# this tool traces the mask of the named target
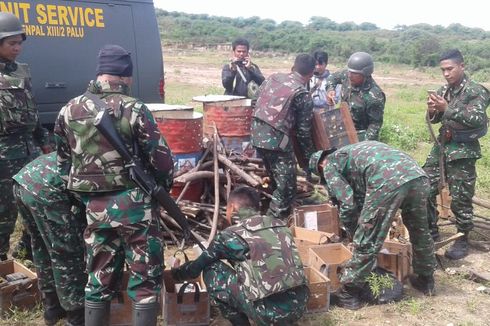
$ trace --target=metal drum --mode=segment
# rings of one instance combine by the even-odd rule
[[[251,124],[253,110],[251,100],[241,96],[219,95],[207,95],[205,96],[198,96],[193,98],[194,101],[202,102],[204,115],[203,130],[204,138],[212,139],[214,132],[214,126],[216,126],[219,135],[225,147],[228,151],[243,154],[249,156],[254,156],[254,149],[250,146]]]
[[[179,105],[157,104],[147,104],[147,105],[155,119],[159,129],[166,140],[172,152],[174,161],[174,172],[185,172],[195,167],[203,154],[202,141],[202,132],[203,114],[194,111],[192,107]],[[203,191],[203,180],[198,180],[191,183],[183,198],[183,199],[195,201],[199,202]],[[174,198],[178,197],[184,185],[175,181],[170,193]]]

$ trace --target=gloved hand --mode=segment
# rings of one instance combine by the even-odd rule
[[[172,278],[177,282],[182,282],[186,280],[191,279],[186,275],[185,271],[182,267],[186,266],[185,265],[185,264],[177,268],[172,268],[171,271]]]

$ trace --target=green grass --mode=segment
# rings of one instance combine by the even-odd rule
[[[378,83],[386,94],[387,98],[384,115],[384,123],[380,135],[380,140],[411,155],[422,166],[432,146],[432,142],[425,119],[427,89],[436,89],[444,83],[438,67],[415,71],[411,67],[385,64],[378,64],[375,72],[386,79],[394,79],[389,83],[383,84],[383,79],[379,78]],[[212,94],[223,94],[223,89],[221,85],[206,86],[193,84],[188,81],[170,83],[166,85],[166,102],[170,104],[184,104],[193,106],[197,111],[202,111],[202,104],[191,101],[192,97],[199,95]],[[482,148],[482,158],[477,161],[477,174],[476,195],[485,199],[490,199],[490,134],[480,140]],[[228,54],[210,51],[205,53],[184,52],[177,56],[173,53],[170,61],[187,65],[220,67],[228,58]],[[260,67],[285,72],[289,70],[294,59],[294,55],[280,56],[264,53],[252,53],[252,58]],[[416,82],[409,83],[405,81],[406,74],[417,73]],[[336,66],[329,64],[328,68],[332,71],[343,68],[341,64]],[[438,134],[439,125],[433,125],[434,133]],[[220,74],[219,67],[215,73]],[[489,87],[488,83],[484,85]],[[418,77],[422,77],[419,81]]]

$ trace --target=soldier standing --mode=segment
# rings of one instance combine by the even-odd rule
[[[329,105],[335,105],[336,90],[336,86],[342,84],[341,95],[341,100],[348,103],[354,124],[360,141],[365,140],[379,140],[379,134],[382,126],[385,102],[386,100],[385,95],[372,77],[374,69],[374,63],[372,57],[368,53],[362,52],[355,52],[349,59],[347,64],[348,68],[344,70],[331,74],[327,79],[327,101]]]
[[[347,263],[341,275],[342,286],[338,294],[339,305],[349,309],[360,309],[360,293],[364,287],[368,276],[375,267],[377,256],[387,236],[397,210],[401,208],[403,221],[409,232],[413,248],[413,269],[416,275],[411,275],[410,280],[413,286],[427,295],[434,294],[434,279],[433,275],[436,265],[433,241],[429,233],[426,207],[429,187],[427,175],[417,163],[406,154],[377,141],[366,141],[345,146],[335,152],[323,151],[315,152],[310,161],[310,169],[322,177],[330,196],[338,201],[340,207],[339,212],[340,220],[348,234],[353,238],[353,256]]]
[[[250,45],[247,39],[239,38],[232,43],[233,56],[230,60],[230,63],[224,65],[222,69],[222,83],[225,90],[225,95],[233,95],[249,97],[249,85],[252,81],[256,87],[260,86],[265,79],[258,66],[252,62],[249,52]]]
[[[100,108],[89,97],[98,96],[108,105],[113,122],[131,153],[137,153],[144,166],[161,186],[168,191],[172,185],[173,165],[171,153],[148,108],[139,100],[128,96],[132,79],[132,64],[130,53],[118,45],[105,45],[99,52],[96,71],[97,79],[90,82],[86,93],[69,101],[61,110],[55,125],[58,149],[58,164],[61,176],[66,179],[68,189],[77,192],[85,205],[88,225],[84,235],[86,244],[88,281],[85,291],[85,321],[87,326],[109,324],[110,302],[116,289],[116,283],[121,280],[124,262],[128,264],[130,272],[127,292],[133,303],[133,325],[155,325],[159,308],[157,302],[161,288],[163,268],[163,239],[159,224],[159,205],[150,198],[130,179],[128,170],[122,158],[94,126],[94,120]]]
[[[42,128],[39,121],[38,112],[33,99],[30,71],[27,64],[19,63],[15,61],[22,49],[22,44],[26,39],[21,23],[17,17],[10,13],[0,12],[0,81],[1,87],[0,100],[0,260],[7,259],[10,235],[13,231],[17,217],[17,209],[12,191],[13,182],[12,177],[26,164],[40,154],[37,147],[41,146],[43,153],[51,151],[48,141],[48,135],[47,130]]]
[[[294,130],[298,146],[298,158],[300,166],[307,170],[309,158],[314,151],[314,147],[311,136],[313,102],[310,95],[305,86],[312,76],[315,66],[315,60],[311,55],[301,54],[296,57],[292,72],[288,74],[282,73],[274,74],[266,80],[259,90],[259,95],[253,115],[251,131],[251,142],[263,160],[271,180],[272,198],[267,215],[285,220],[289,216],[290,208],[296,194],[296,160],[293,148],[292,134]]]
[[[56,160],[56,152],[41,156],[29,163],[14,176],[14,193],[20,213],[32,239],[33,260],[39,279],[39,288],[42,294],[44,310],[44,320],[46,325],[54,325],[66,315],[67,326],[84,326],[84,289],[87,279],[85,272],[85,266],[83,246],[83,234],[86,224],[84,208],[66,189],[62,179],[59,175]]]
[[[439,235],[437,224],[436,196],[439,191],[438,186],[441,173],[439,163],[440,155],[442,155],[450,193],[452,198],[451,209],[455,216],[457,231],[465,234],[463,238],[457,239],[449,249],[445,252],[445,256],[450,259],[460,259],[468,255],[468,233],[473,227],[473,212],[472,199],[475,192],[476,172],[475,165],[477,159],[481,158],[481,151],[478,138],[486,134],[488,121],[486,110],[490,101],[490,94],[486,88],[470,79],[464,70],[465,66],[463,57],[459,50],[453,49],[442,54],[440,58],[440,67],[447,84],[443,86],[434,94],[430,94],[427,103],[429,117],[432,123],[441,123],[438,140],[438,144],[433,147],[423,167],[429,176],[431,188],[429,200],[429,222],[432,234],[436,239]]]
[[[234,190],[229,197],[226,216],[230,225],[233,218],[238,219],[238,223],[218,233],[207,249],[194,261],[188,262],[172,271],[173,278],[178,281],[197,278],[203,271],[203,279],[212,299],[218,306],[224,316],[234,325],[250,325],[249,318],[257,325],[291,325],[303,316],[309,296],[309,292],[301,261],[290,230],[282,221],[259,214],[260,195],[252,188],[244,186]],[[225,258],[231,265],[226,264],[220,260]]]

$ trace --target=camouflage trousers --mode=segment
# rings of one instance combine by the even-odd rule
[[[341,275],[341,284],[351,284],[355,286],[363,286],[371,271],[375,268],[377,256],[387,236],[393,220],[398,210],[401,209],[402,219],[409,232],[413,252],[412,265],[415,273],[421,275],[432,275],[436,267],[436,263],[434,251],[434,244],[429,232],[427,217],[427,199],[429,191],[429,185],[426,177],[421,177],[408,182],[391,192],[385,192],[381,189],[366,194],[364,203],[353,239],[353,256],[347,263]]]
[[[288,152],[273,151],[260,148],[257,148],[258,156],[262,158],[266,169],[270,178],[270,186],[273,191],[271,200],[267,215],[284,220],[288,218],[296,193],[297,188],[296,177],[296,161],[294,153]]]
[[[13,181],[12,177],[23,167],[33,159],[27,156],[26,158],[9,160],[0,160],[0,255],[6,255],[9,250],[9,244],[10,236],[14,229],[18,213],[12,189],[13,185]]]
[[[73,311],[84,307],[84,289],[87,279],[85,272],[85,266],[83,244],[83,231],[86,225],[85,216],[81,208],[73,205],[70,200],[51,203],[47,203],[14,182],[14,194],[23,222],[31,236],[33,255],[33,260],[39,279],[38,287],[43,294],[56,292],[62,307],[67,311]]]
[[[234,325],[238,325],[237,321],[244,314],[258,325],[291,325],[302,317],[306,310],[306,306],[309,296],[309,290],[306,285],[293,288],[282,293],[274,294],[262,300],[252,301],[248,300],[239,288],[236,271],[221,261],[217,261],[206,267],[203,271],[203,279],[205,283],[212,302],[218,306],[223,316],[231,321],[235,321]]]
[[[82,200],[86,206],[88,225],[84,235],[87,253],[87,265],[88,281],[85,290],[85,296],[86,300],[95,302],[110,301],[116,293],[123,286],[122,282],[124,263],[129,267],[129,278],[127,286],[127,293],[131,300],[140,303],[150,303],[158,300],[162,284],[162,278],[164,266],[163,259],[163,235],[161,231],[157,214],[157,206],[138,189],[124,191],[98,195],[82,195]]]
[[[459,232],[469,232],[473,227],[473,210],[472,199],[475,193],[475,186],[477,177],[475,164],[477,159],[459,159],[454,161],[446,162],[445,166],[446,178],[449,187],[449,191],[452,199],[450,207],[456,219],[456,226]],[[438,229],[437,225],[438,215],[436,197],[439,192],[440,168],[439,170],[438,158],[429,156],[423,168],[429,177],[430,183],[430,192],[428,206],[428,217],[429,223],[432,233],[437,233]]]

